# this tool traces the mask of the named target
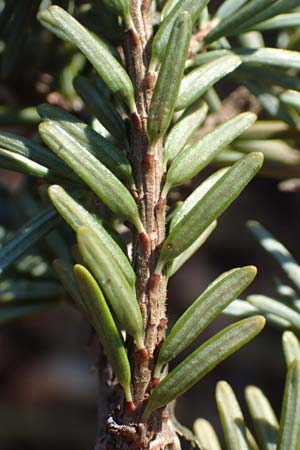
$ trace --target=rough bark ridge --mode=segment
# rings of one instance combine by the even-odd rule
[[[146,231],[150,239],[149,245],[141,246],[138,236],[136,236],[133,254],[133,259],[137,276],[137,294],[144,322],[145,336],[145,345],[150,356],[145,362],[132,350],[130,356],[132,368],[132,375],[133,397],[136,408],[135,413],[123,410],[117,394],[109,393],[109,389],[105,389],[108,379],[100,367],[99,373],[100,384],[99,399],[99,430],[96,450],[109,449],[145,449],[162,450],[170,448],[178,448],[179,444],[167,411],[155,413],[148,423],[142,423],[141,418],[145,401],[149,395],[156,352],[163,337],[167,321],[165,313],[166,285],[163,277],[157,284],[153,275],[159,247],[165,237],[165,206],[158,204],[163,176],[162,151],[162,142],[158,143],[153,157],[147,157],[148,142],[146,132],[148,110],[154,84],[147,76],[148,59],[152,33],[151,0],[131,0],[131,13],[137,33],[128,31],[124,45],[124,51],[127,68],[134,85],[138,115],[132,117],[131,148],[130,158],[134,169],[136,183],[139,199],[140,214]],[[107,402],[102,404],[106,396]]]

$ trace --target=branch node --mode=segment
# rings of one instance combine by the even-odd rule
[[[130,411],[130,412],[134,412],[136,408],[134,403],[132,402],[134,401],[126,401],[125,405],[126,409]]]
[[[147,174],[153,170],[154,162],[154,155],[152,154],[148,154],[145,156],[144,163],[144,167]]]
[[[149,358],[149,354],[146,348],[140,348],[138,351],[138,353],[140,356],[142,360],[143,361],[147,361]]]
[[[159,274],[154,273],[151,277],[150,282],[150,289],[153,294],[156,294],[158,291],[159,284],[161,279],[161,275]]]
[[[149,71],[146,77],[146,87],[148,91],[152,90],[154,87],[154,86],[156,79],[156,73],[152,71]]]
[[[156,213],[157,215],[161,213],[162,213],[162,212],[166,205],[166,198],[162,197],[160,197],[156,205]]]
[[[151,387],[152,391],[160,382],[160,378],[155,377],[152,379]]]
[[[132,196],[136,202],[137,203],[141,202],[140,201],[140,197],[138,192],[136,188],[137,187],[131,187],[130,190],[130,192]]]
[[[160,330],[164,330],[167,326],[168,322],[168,319],[166,317],[162,317],[164,318],[161,318],[159,324],[159,328]]]
[[[145,254],[148,254],[150,252],[151,248],[151,243],[149,235],[144,231],[145,232],[140,233],[139,236],[142,247]]]
[[[142,121],[140,116],[138,112],[136,111],[135,111],[131,113],[131,117],[134,129],[137,131],[140,131],[142,128]]]
[[[131,40],[133,45],[136,47],[140,44],[140,37],[135,27],[133,27],[126,30],[126,31]]]

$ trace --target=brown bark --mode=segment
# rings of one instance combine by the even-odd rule
[[[138,236],[134,236],[134,244],[133,257],[137,279],[136,289],[144,323],[145,337],[145,345],[149,356],[147,360],[143,360],[134,350],[133,345],[129,353],[132,370],[132,386],[133,398],[136,408],[134,413],[120,408],[120,399],[115,395],[106,399],[110,406],[103,405],[105,411],[110,411],[104,424],[100,422],[96,450],[109,449],[146,449],[161,450],[169,448],[178,448],[178,440],[168,415],[167,411],[159,411],[153,414],[148,423],[142,422],[141,417],[151,386],[156,352],[162,340],[167,322],[165,309],[166,291],[166,284],[163,276],[157,280],[153,276],[158,250],[165,236],[165,205],[156,206],[160,197],[162,180],[164,176],[162,158],[162,142],[157,143],[154,155],[147,157],[148,141],[146,131],[148,110],[153,88],[147,79],[147,73],[149,50],[152,34],[152,20],[150,12],[151,0],[131,0],[131,12],[136,31],[128,30],[124,46],[127,69],[134,85],[138,116],[132,117],[131,147],[130,157],[134,171],[139,200],[139,207],[142,220],[151,244],[146,248],[141,243]],[[108,379],[102,380],[104,375],[100,374],[102,390]],[[99,404],[99,417],[103,418],[103,408]],[[98,401],[103,402],[103,394]]]

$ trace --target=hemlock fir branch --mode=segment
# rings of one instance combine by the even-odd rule
[[[0,162],[2,167],[39,178],[43,183],[40,194],[44,208],[37,207],[28,196],[33,215],[13,236],[3,230],[3,246],[0,252],[0,267],[4,277],[1,283],[0,322],[49,308],[61,292],[57,277],[85,318],[95,330],[112,371],[99,364],[99,425],[96,449],[180,449],[176,422],[172,415],[171,404],[218,364],[256,336],[264,326],[264,317],[256,314],[270,309],[271,318],[281,314],[269,303],[255,309],[255,316],[238,321],[218,332],[167,373],[167,364],[191,344],[207,326],[247,288],[257,273],[253,266],[232,269],[214,280],[167,332],[166,300],[168,279],[201,247],[217,225],[217,220],[261,169],[265,157],[262,173],[281,179],[299,178],[299,152],[294,149],[299,133],[299,83],[300,56],[296,50],[299,1],[225,0],[213,15],[209,0],[169,0],[165,2],[142,0],[91,1],[83,5],[70,1],[48,6],[38,1],[33,9],[28,3],[6,0],[0,16],[5,47],[1,60],[3,75],[9,76],[22,57],[21,47],[29,37],[36,40],[38,49],[42,52],[46,43],[41,36],[50,32],[60,40],[63,50],[71,56],[61,68],[60,93],[47,97],[66,110],[45,103],[28,114],[23,111],[0,110],[0,123],[39,123],[41,142],[37,143],[7,131],[0,132]],[[262,439],[262,448],[284,450],[298,448],[298,424],[288,418],[297,417],[299,370],[297,360],[289,366],[278,446]],[[236,438],[235,420],[244,421],[230,386],[220,383],[217,388],[217,401],[229,450],[259,448],[243,424],[242,437]],[[174,205],[172,198],[174,191],[197,176],[209,164],[226,167],[215,171],[180,204]],[[202,448],[220,448],[216,437],[208,424],[199,421],[194,429]],[[230,77],[236,90],[229,101],[220,97],[213,86]],[[42,238],[53,251],[55,278],[48,259],[36,249]],[[279,48],[266,48],[263,33],[275,29]],[[40,296],[20,304],[21,292],[25,285],[28,292],[41,288]],[[92,111],[88,125],[76,116],[78,105]],[[37,280],[19,279],[21,265],[25,276],[37,272]],[[283,319],[297,328],[297,312]],[[67,241],[61,235],[63,223],[69,224]],[[257,122],[253,111],[267,115],[268,119]],[[230,101],[239,96],[241,84],[245,86],[240,103]],[[126,242],[120,232],[125,226],[130,237]],[[54,282],[45,284],[44,273],[50,274]],[[297,345],[290,344],[285,352],[290,355]],[[267,411],[270,420],[277,431],[276,419]],[[249,397],[250,411],[254,410],[251,390]],[[55,227],[56,236],[47,235]]]

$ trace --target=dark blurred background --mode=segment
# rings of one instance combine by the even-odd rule
[[[89,344],[90,330],[76,310],[64,302],[45,313],[5,324],[0,327],[0,450],[7,450],[77,450],[93,448],[97,423],[96,412],[97,379],[93,369],[95,354]],[[273,277],[280,272],[276,264],[258,245],[245,227],[245,223],[249,218],[258,220],[289,248],[296,258],[300,255],[299,228],[300,218],[299,193],[283,193],[277,190],[277,180],[256,178],[240,197],[221,218],[217,228],[204,246],[176,275],[169,283],[168,308],[171,325],[212,280],[223,272],[231,268],[254,263],[259,268],[258,276],[248,291],[252,293],[266,293],[274,296]],[[196,417],[204,417],[212,421],[221,436],[214,398],[215,385],[218,380],[227,380],[233,387],[247,416],[243,395],[244,388],[249,384],[256,384],[266,392],[279,415],[285,372],[285,367],[281,346],[281,332],[267,326],[261,335],[221,365],[180,399],[176,408],[177,417],[185,426],[191,426]],[[0,78],[0,105],[16,109],[34,105],[49,99],[49,95],[59,89],[55,76],[60,67],[51,66],[52,51],[59,53],[61,49],[55,51],[56,40],[48,40],[48,53],[40,54],[38,48],[32,48],[29,36],[20,65],[9,78]],[[22,188],[24,181],[22,177],[7,171],[1,171],[0,178],[1,190],[0,217],[2,225],[10,227],[10,218],[6,202],[7,196],[12,196]],[[0,123],[1,129],[13,131],[29,137],[36,137],[36,128],[27,124],[15,126]],[[229,318],[223,316],[216,320],[194,345],[198,344],[230,322]],[[29,180],[32,185],[37,183],[33,180]]]

